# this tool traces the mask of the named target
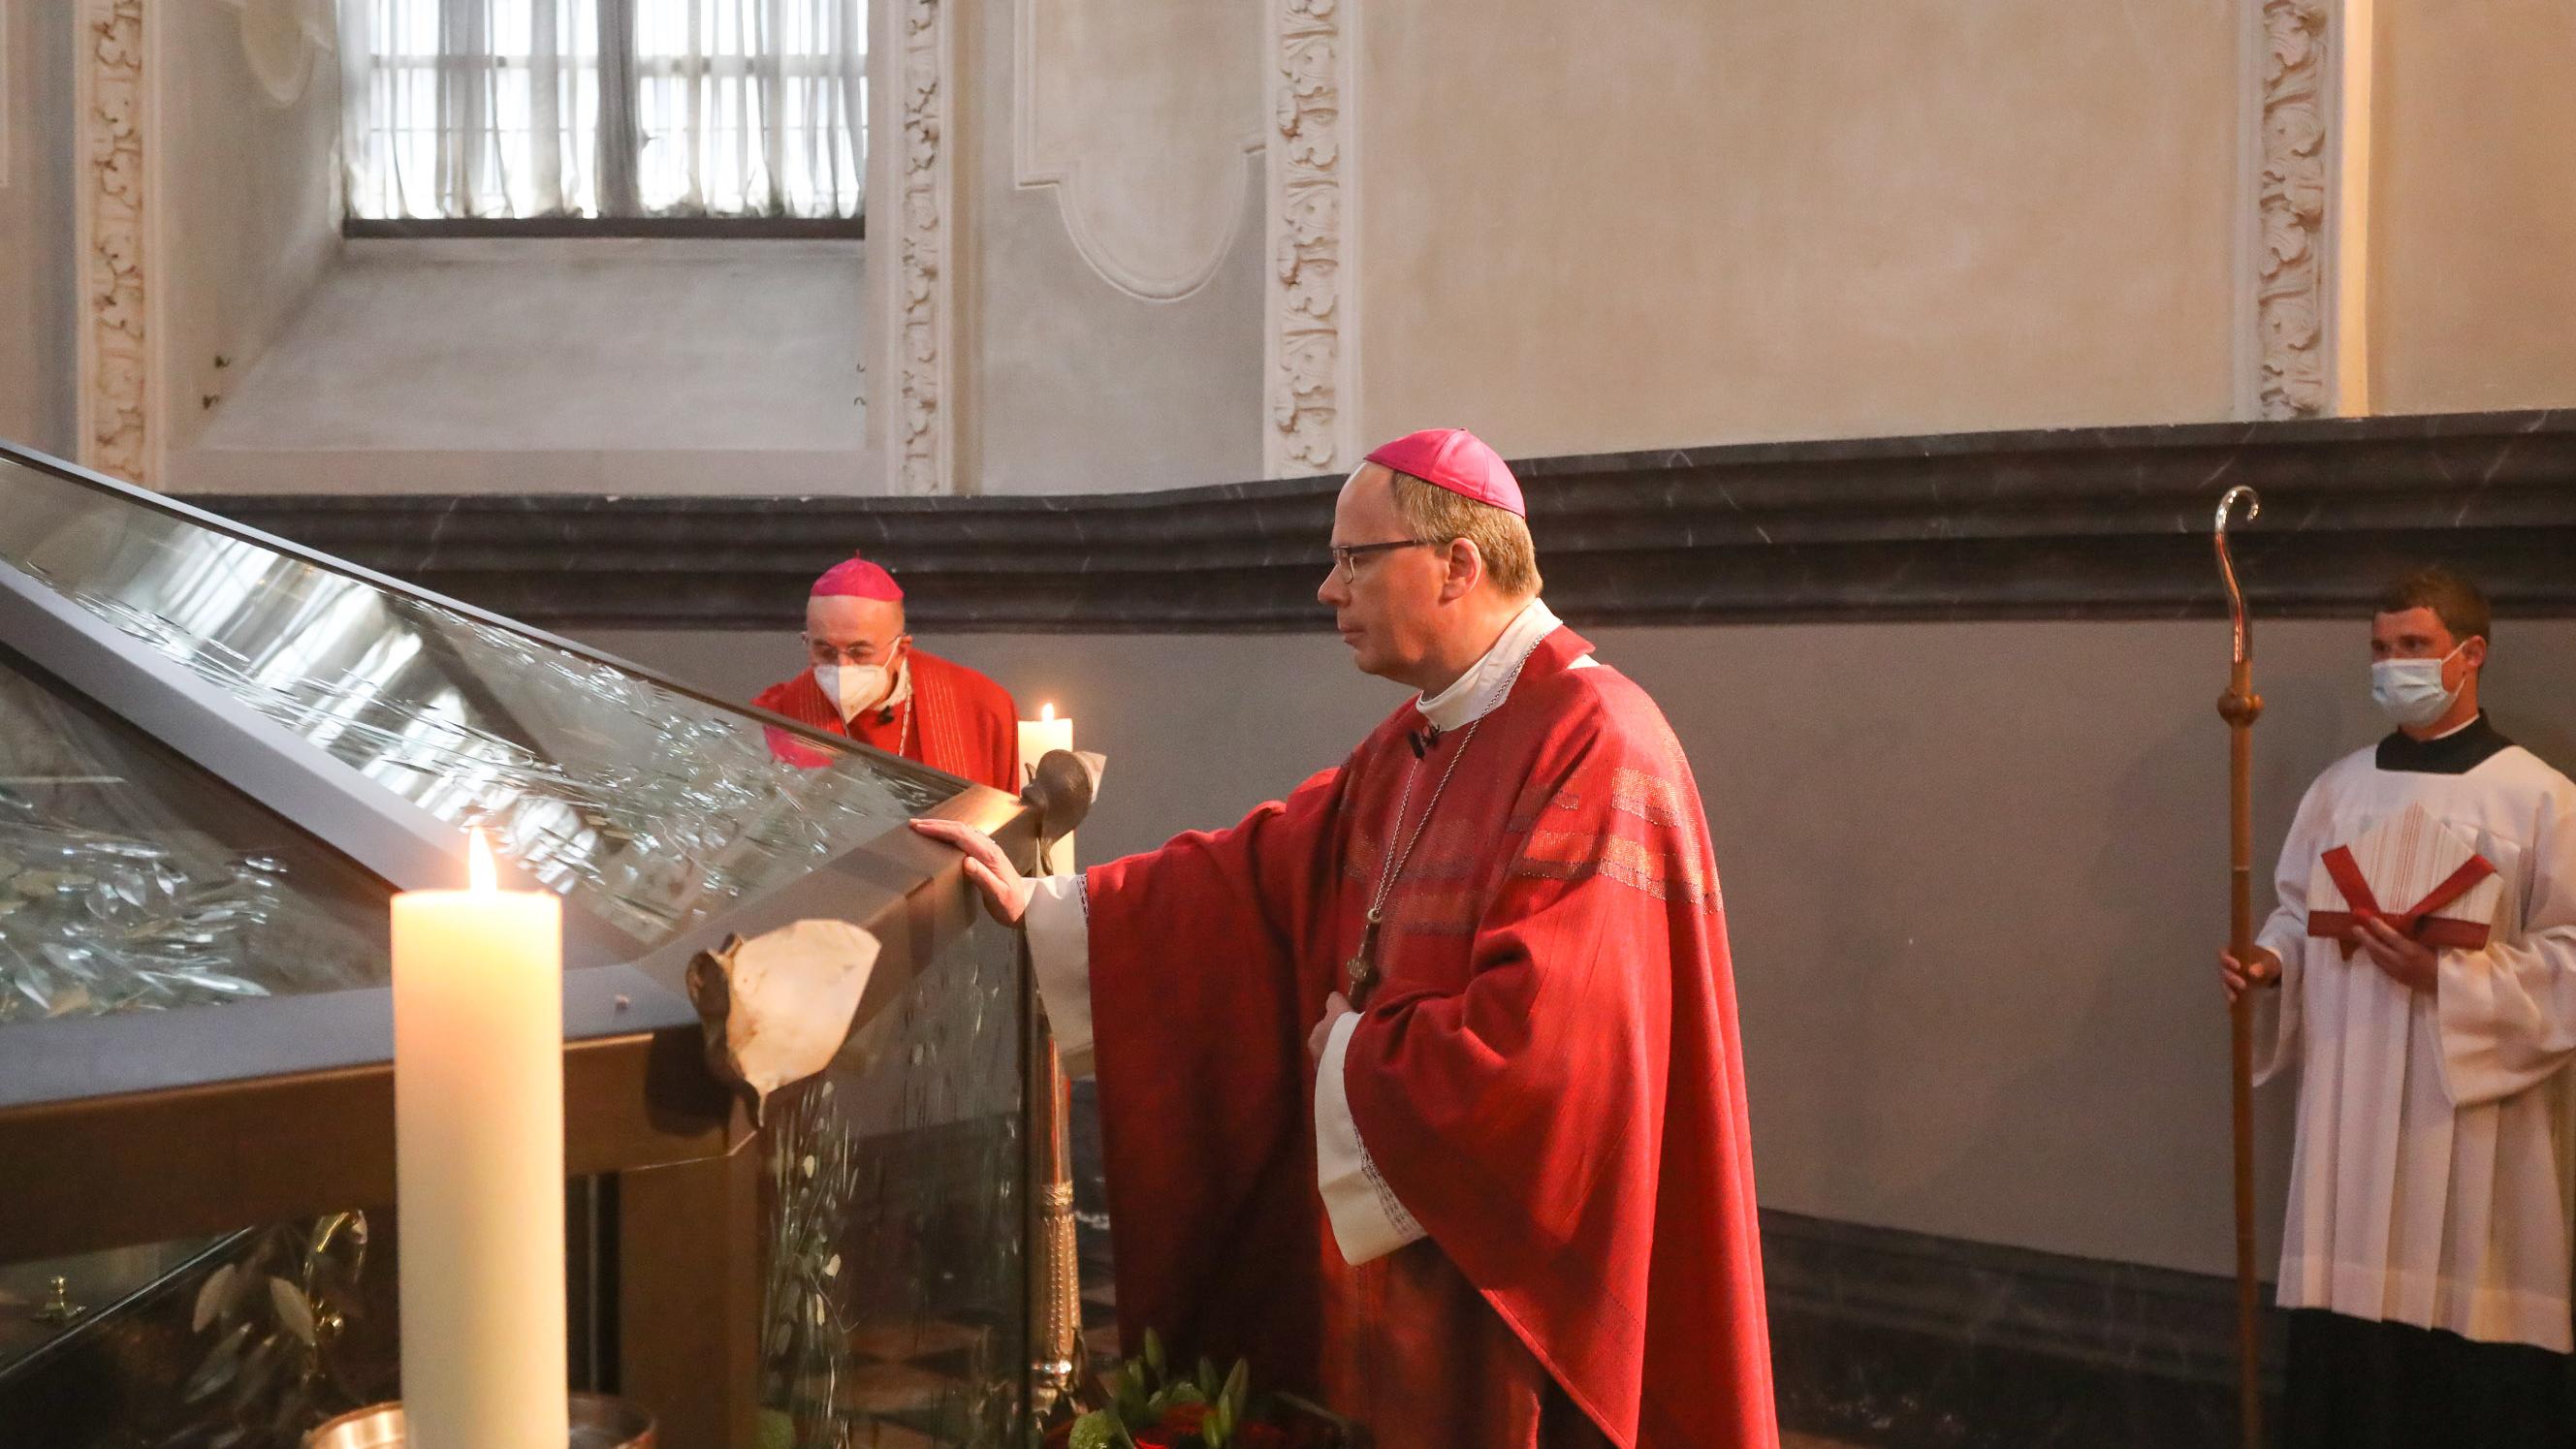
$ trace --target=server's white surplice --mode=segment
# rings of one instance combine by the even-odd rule
[[[2518,746],[2505,746],[2460,774],[2386,768],[2368,748],[2333,764],[2308,791],[2284,848],[2277,879],[2281,903],[2258,937],[2286,966],[2280,991],[2267,992],[2257,1039],[2259,1079],[2299,1063],[2298,1133],[2280,1275],[2281,1304],[2454,1331],[2470,1338],[2570,1351],[2570,1216],[2574,1074],[2562,1070],[2576,1049],[2576,785]],[[2307,895],[2320,854],[2399,816],[2411,805],[2466,839],[2499,871],[2494,928],[2484,949],[2439,951],[2437,990],[2416,993],[2379,970],[2365,950],[2345,959],[2337,942],[2306,935]]]

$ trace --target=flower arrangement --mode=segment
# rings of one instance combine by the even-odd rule
[[[1057,1425],[1043,1437],[1044,1449],[1357,1449],[1351,1425],[1289,1394],[1251,1395],[1248,1363],[1240,1359],[1221,1380],[1211,1360],[1201,1357],[1194,1373],[1173,1373],[1160,1335],[1148,1328],[1142,1357],[1127,1360],[1100,1378],[1105,1403]]]
[[[854,1368],[840,1245],[863,1179],[854,1134],[833,1100],[835,1084],[827,1078],[800,1096],[772,1142],[769,1264],[762,1309],[763,1415],[758,1443],[765,1449],[830,1449],[844,1441],[840,1396]]]

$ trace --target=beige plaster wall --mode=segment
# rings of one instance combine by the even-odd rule
[[[1686,745],[1707,804],[1724,883],[1740,1000],[1761,1200],[1797,1212],[2088,1256],[2224,1274],[2232,1264],[2226,1039],[2211,955],[2226,926],[2226,735],[2210,706],[2227,668],[2224,624],[2180,621],[1601,629],[1600,654],[1653,692]],[[1182,828],[1224,823],[1342,755],[1401,695],[1355,673],[1331,637],[969,635],[922,642],[990,672],[1028,705],[1052,699],[1111,761],[1107,790],[1080,838],[1090,860],[1151,846]],[[2266,623],[2256,677],[2269,706],[2255,735],[2258,869],[2265,884],[2300,791],[2321,767],[2385,730],[2368,701],[2364,622]],[[2562,764],[2576,759],[2576,680],[2554,664],[2576,650],[2576,622],[2503,622],[2489,694],[2501,727]],[[793,637],[599,633],[604,646],[739,697],[798,667]],[[2289,1146],[2289,1092],[2266,1089],[2262,1130],[2264,1253],[2274,1253]]]
[[[2560,0],[2431,0],[2429,4],[2378,4],[2379,88],[2374,145],[2377,166],[2372,314],[2372,411],[2401,414],[2576,404],[2576,147],[2576,10]]]
[[[806,494],[866,492],[859,366],[865,243],[846,239],[536,238],[360,239],[349,241],[294,318],[255,364],[227,369],[231,390],[190,448],[173,454],[166,484],[175,491],[523,493],[565,492]]]
[[[339,68],[331,54],[312,55],[310,76],[294,101],[282,104],[263,88],[244,57],[238,10],[199,0],[157,8],[152,22],[159,30],[154,94],[162,112],[152,134],[162,150],[154,170],[162,258],[152,269],[153,284],[163,295],[157,311],[167,424],[162,444],[173,452],[193,445],[246,372],[275,341],[338,252],[340,212],[337,143],[340,124]]]
[[[72,114],[73,26],[64,8],[50,5],[0,3],[0,438],[66,456],[74,450],[74,344],[78,275],[73,232],[74,130],[63,121]]]
[[[993,494],[1119,491],[1246,479],[1260,472],[1263,218],[1259,159],[1242,148],[1260,130],[1259,7],[1188,0],[1133,0],[1139,8],[1168,7],[1178,38],[1160,45],[1121,0],[1053,0],[1080,43],[1056,39],[1024,86],[1016,36],[1020,5],[1051,0],[984,0],[952,9],[967,95],[950,128],[962,141],[959,194],[960,486]],[[1232,237],[1205,283],[1183,296],[1147,299],[1113,283],[1122,258],[1173,273],[1208,240]],[[1023,165],[1019,109],[1034,96],[1052,108],[1033,129],[1031,153]],[[1190,240],[1175,250],[1129,245],[1161,231]],[[1107,270],[1077,245],[1072,226],[1089,228]],[[1023,185],[1020,178],[1088,170],[1087,178]]]
[[[1357,317],[1364,438],[1451,421],[1481,428],[1509,455],[1735,440],[2221,418],[2234,410],[2241,7],[2233,0],[2133,0],[2107,7],[2042,0],[1633,0],[1617,6],[1549,0],[1416,0],[1357,5]]]

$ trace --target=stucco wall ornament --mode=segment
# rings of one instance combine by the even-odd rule
[[[2320,417],[2330,411],[2326,322],[2329,297],[2325,223],[2329,206],[2328,26],[2331,0],[2262,0],[2264,51],[2261,66],[2259,161],[2256,197],[2260,234],[2256,255],[2256,301],[2260,365],[2256,383],[2259,412],[2266,418]]]
[[[1272,270],[1269,291],[1267,470],[1274,476],[1326,472],[1346,465],[1344,402],[1352,344],[1346,300],[1347,146],[1344,111],[1348,62],[1343,25],[1348,0],[1276,0],[1279,22],[1271,79],[1274,127],[1269,152]]]
[[[947,413],[950,333],[953,325],[950,278],[950,161],[944,149],[948,63],[944,0],[904,0],[902,46],[898,59],[902,81],[896,293],[898,405],[888,423],[896,432],[895,492],[926,496],[952,491],[953,427]]]
[[[77,82],[83,143],[78,218],[82,247],[82,314],[79,337],[81,462],[140,484],[149,482],[148,373],[146,284],[144,0],[83,0]]]
[[[1246,11],[1201,0],[1016,0],[1014,58],[1014,183],[1023,189],[1052,189],[1068,234],[1090,267],[1112,286],[1142,301],[1177,300],[1204,288],[1235,248],[1251,196],[1246,158],[1263,152],[1261,31]]]
[[[267,98],[276,106],[291,106],[302,97],[309,84],[317,58],[335,50],[336,30],[328,0],[221,0],[237,11],[243,58]]]

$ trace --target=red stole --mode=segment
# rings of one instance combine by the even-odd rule
[[[1538,1443],[1538,1405],[1551,1380],[1622,1449],[1776,1444],[1744,1088],[1717,880],[1698,796],[1679,747],[1650,699],[1613,669],[1568,669],[1591,646],[1562,628],[1539,644],[1505,704],[1487,717],[1471,743],[1450,731],[1420,763],[1417,813],[1453,749],[1469,749],[1390,899],[1378,951],[1381,976],[1345,1061],[1350,1107],[1377,1169],[1431,1238],[1357,1269],[1341,1262],[1316,1189],[1309,1033],[1357,943],[1422,718],[1406,704],[1345,761],[1227,831],[1195,834],[1089,872],[1091,979],[1122,1327],[1131,1344],[1146,1326],[1218,1360],[1248,1352],[1267,1382],[1310,1389],[1371,1427],[1386,1447]]]
[[[846,723],[808,670],[763,691],[751,703],[799,722],[1015,794],[1020,790],[1016,710],[1008,693],[981,673],[916,649],[909,652],[911,697],[890,711],[868,710]],[[809,767],[829,763],[827,753],[802,744],[786,731],[771,729],[770,746],[780,758]]]

